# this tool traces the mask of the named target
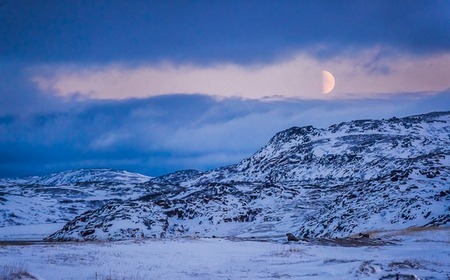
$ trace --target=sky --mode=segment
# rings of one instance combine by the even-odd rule
[[[399,117],[436,111],[450,111],[450,1],[128,1],[2,0],[0,7],[0,177],[28,176],[81,168],[110,168],[127,170],[155,176],[183,169],[207,170],[239,162],[266,144],[275,133],[293,126],[313,125],[324,128],[332,124],[357,119]],[[335,86],[329,94],[322,94],[322,71],[329,71],[335,77]]]

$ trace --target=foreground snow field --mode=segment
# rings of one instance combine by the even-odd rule
[[[450,228],[439,228],[428,230],[382,233],[377,236],[394,243],[389,245],[350,247],[312,244],[251,241],[233,241],[225,239],[197,239],[187,238],[113,242],[83,243],[56,243],[25,245],[0,245],[0,265],[4,268],[21,266],[37,279],[255,279],[262,278],[269,279],[280,278],[303,279],[395,279],[398,274],[399,279],[450,279]]]

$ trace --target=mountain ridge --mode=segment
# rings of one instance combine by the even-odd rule
[[[133,183],[131,189],[138,188],[140,195],[108,202],[79,215],[70,221],[60,230],[49,236],[48,240],[116,240],[132,238],[156,238],[176,236],[233,236],[237,237],[278,236],[291,232],[300,237],[343,237],[376,230],[449,225],[450,219],[450,112],[434,112],[428,114],[382,120],[357,120],[333,125],[326,128],[315,128],[311,126],[289,128],[274,135],[266,145],[247,158],[236,164],[205,172],[185,170],[140,182]]]

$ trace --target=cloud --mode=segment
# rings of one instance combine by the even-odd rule
[[[331,124],[356,119],[399,117],[439,110],[450,110],[449,104],[450,92],[446,91],[437,94],[409,93],[387,95],[380,99],[312,100],[254,100],[234,98],[217,99],[204,95],[171,95],[129,100],[118,100],[76,101],[71,108],[61,112],[50,111],[24,115],[7,115],[0,118],[0,176],[36,175],[76,168],[94,168],[103,167],[125,169],[151,175],[158,175],[182,169],[189,168],[204,170],[236,163],[258,150],[277,132],[293,126],[313,125],[317,127],[326,127]]]
[[[222,97],[261,98],[269,96],[280,96],[304,99],[318,99],[341,98],[351,95],[366,98],[374,93],[425,91],[440,91],[450,87],[448,76],[450,72],[450,53],[426,56],[406,56],[396,53],[386,52],[382,47],[358,52],[351,57],[346,56],[324,60],[319,60],[304,53],[270,64],[255,64],[244,66],[229,63],[205,66],[199,65],[166,63],[154,65],[144,65],[133,67],[119,64],[91,67],[87,66],[49,66],[34,70],[33,80],[41,90],[54,93],[59,96],[81,95],[96,99],[119,99],[138,98],[177,93],[193,94],[198,93]],[[336,89],[329,95],[321,95],[321,70],[328,70],[336,77]]]
[[[349,48],[371,48],[378,45],[390,47],[409,54],[431,54],[448,52],[450,48],[450,19],[448,12],[450,5],[448,1],[400,1],[378,0],[368,2],[354,1],[337,2],[323,1],[238,1],[161,2],[97,1],[90,3],[75,1],[50,1],[25,3],[6,0],[0,7],[0,37],[2,41],[0,48],[0,59],[38,63],[99,63],[148,61],[152,63],[167,60],[185,64],[189,61],[204,64],[229,62],[242,65],[258,62],[270,62],[292,51],[305,51],[320,45],[326,46],[316,56],[339,56]]]
[[[29,74],[23,69],[27,67],[23,64],[5,63],[0,63],[0,116],[10,114],[15,114],[19,113],[21,114],[34,113],[40,109],[37,108],[46,108],[46,109],[62,107],[60,98],[56,98],[46,93],[39,91],[34,83],[29,79]]]
[[[0,3],[0,76],[0,176],[33,175],[75,168],[103,167],[122,168],[151,175],[156,175],[184,168],[208,169],[236,162],[260,148],[277,132],[291,126],[314,125],[323,127],[337,122],[360,118],[379,118],[415,114],[439,110],[449,110],[450,36],[450,2],[443,1],[421,2],[417,1],[401,2],[382,0],[368,2],[354,1],[339,2],[319,1],[196,1],[173,3],[166,1],[147,2],[119,1],[51,1],[22,3],[8,0]],[[329,70],[336,77],[336,87],[330,95],[321,94],[321,70]]]

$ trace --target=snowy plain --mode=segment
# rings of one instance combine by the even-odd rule
[[[0,267],[21,266],[34,277],[29,279],[251,279],[394,279],[403,279],[450,279],[450,227],[423,230],[377,233],[375,236],[384,240],[390,240],[389,244],[373,246],[345,246],[303,242],[293,243],[268,241],[234,240],[223,238],[189,238],[155,239],[136,241],[57,243],[37,243],[30,245],[1,243],[0,248]]]

